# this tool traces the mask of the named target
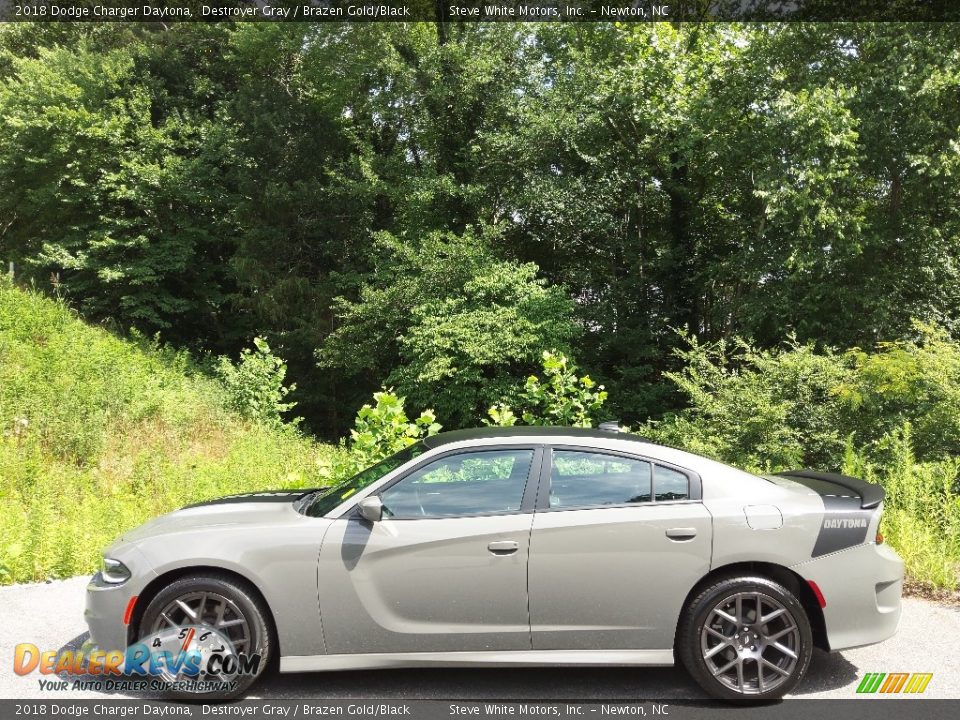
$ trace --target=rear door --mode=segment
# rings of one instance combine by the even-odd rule
[[[688,591],[710,569],[712,519],[700,500],[700,478],[691,472],[641,457],[577,447],[557,447],[546,453],[530,541],[529,584],[531,630],[533,649],[672,649],[677,619]]]

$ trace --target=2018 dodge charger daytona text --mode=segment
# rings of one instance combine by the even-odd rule
[[[103,567],[88,586],[86,616],[93,644],[102,649],[125,648],[145,638],[172,637],[179,649],[204,654],[219,650],[263,659],[250,673],[219,665],[210,677],[233,678],[226,695],[241,695],[271,663],[282,672],[421,666],[635,665],[667,666],[679,661],[709,694],[728,699],[779,697],[791,690],[806,673],[814,646],[833,651],[882,641],[895,633],[900,613],[903,562],[878,536],[883,497],[881,487],[840,475],[801,470],[761,478],[696,455],[616,431],[542,427],[478,429],[445,433],[420,441],[333,488],[238,495],[183,508],[129,531],[105,552]]]

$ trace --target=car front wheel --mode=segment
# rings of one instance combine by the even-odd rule
[[[789,590],[778,583],[761,576],[724,579],[703,589],[688,606],[681,621],[677,650],[683,664],[699,684],[712,696],[730,700],[765,700],[779,698],[794,688],[806,673],[812,654],[812,633],[809,621],[800,602]]]
[[[271,661],[274,646],[269,614],[258,594],[244,583],[230,576],[209,575],[179,578],[159,592],[150,602],[140,624],[140,640],[161,661],[153,660],[170,696],[183,699],[215,698],[228,699],[241,695],[262,675]]]

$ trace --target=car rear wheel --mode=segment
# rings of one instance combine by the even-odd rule
[[[784,586],[763,577],[742,577],[721,580],[703,589],[687,607],[681,622],[677,651],[683,664],[699,684],[714,697],[733,700],[763,700],[779,698],[794,688],[806,673],[812,654],[812,633],[809,621],[799,600]]]
[[[167,683],[169,696],[187,699],[211,698],[228,699],[241,695],[261,676],[271,662],[274,645],[269,614],[259,596],[244,583],[228,576],[209,575],[180,578],[162,590],[152,599],[143,615],[139,628],[140,641],[157,654],[167,651],[169,657],[161,662],[159,679]]]

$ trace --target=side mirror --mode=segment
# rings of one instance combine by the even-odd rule
[[[378,496],[369,496],[360,501],[357,506],[363,518],[371,522],[378,522],[382,519],[383,513],[383,504],[381,500]]]

